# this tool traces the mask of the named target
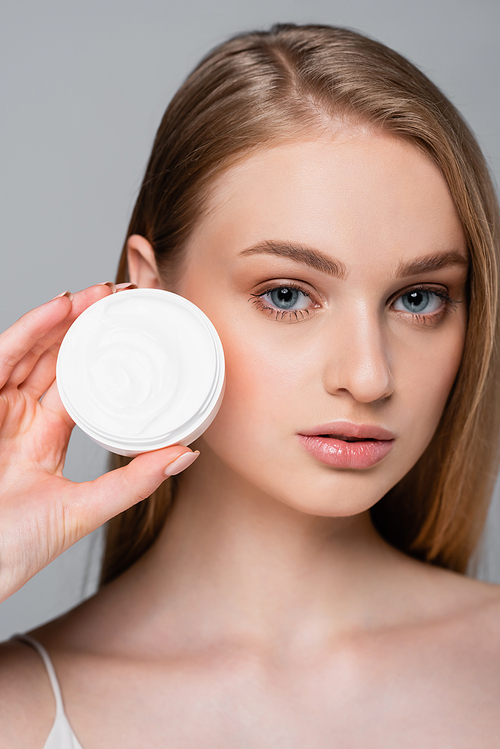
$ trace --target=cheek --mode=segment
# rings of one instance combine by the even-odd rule
[[[226,442],[230,447],[236,439],[240,448],[244,445],[247,451],[257,452],[272,448],[272,433],[287,427],[295,417],[294,406],[300,403],[302,390],[301,383],[304,371],[306,354],[303,349],[298,356],[294,356],[289,345],[280,345],[279,337],[263,335],[260,325],[248,326],[244,330],[225,325],[222,320],[216,326],[223,344],[226,361],[226,390],[221,408],[214,422],[206,434],[207,439]]]
[[[455,326],[449,327],[446,334],[429,341],[429,346],[419,349],[410,356],[402,357],[402,366],[399,378],[400,392],[404,394],[405,407],[402,422],[403,428],[410,439],[413,433],[413,447],[410,451],[417,454],[412,456],[414,463],[428,445],[439,423],[448,397],[457,375],[463,353],[466,323],[465,319],[460,319]]]

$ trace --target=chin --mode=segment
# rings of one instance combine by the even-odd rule
[[[281,491],[273,494],[274,498],[298,511],[306,514],[324,517],[351,517],[367,512],[389,491],[393,484],[374,482],[372,477],[348,475],[331,478],[327,486],[320,485],[315,487],[313,482],[307,482],[309,486],[304,486],[302,491],[297,491],[298,487],[292,492]]]

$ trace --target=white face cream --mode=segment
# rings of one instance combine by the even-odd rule
[[[56,372],[58,390],[65,409],[78,426],[100,445],[115,453],[129,456],[175,444],[188,445],[204,432],[213,420],[222,402],[225,381],[224,356],[221,342],[213,324],[199,308],[179,295],[156,289],[136,289],[110,295],[92,305],[79,316],[67,332],[59,351]]]

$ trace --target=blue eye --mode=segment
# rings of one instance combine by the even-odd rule
[[[266,291],[256,294],[252,294],[251,299],[254,305],[268,316],[278,321],[297,322],[306,318],[315,311],[315,305],[307,292],[292,284],[283,283],[282,285],[269,287]]]
[[[407,292],[397,299],[394,305],[394,309],[401,311],[406,311],[415,314],[432,314],[439,310],[443,303],[442,295],[429,290],[419,289],[414,289]]]
[[[279,309],[284,310],[288,310],[293,308],[300,309],[301,307],[295,307],[301,296],[306,299],[305,295],[299,290],[292,287],[282,286],[267,292],[267,295],[272,304]]]

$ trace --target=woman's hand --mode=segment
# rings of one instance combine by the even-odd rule
[[[71,545],[115,515],[150,495],[166,477],[180,471],[193,461],[195,454],[185,447],[178,445],[138,456],[126,467],[108,473],[93,481],[75,484],[62,475],[69,438],[74,424],[62,406],[55,382],[56,358],[62,340],[71,323],[90,305],[115,291],[114,284],[101,284],[72,295],[62,295],[28,313],[0,336],[0,601],[4,600]]]

